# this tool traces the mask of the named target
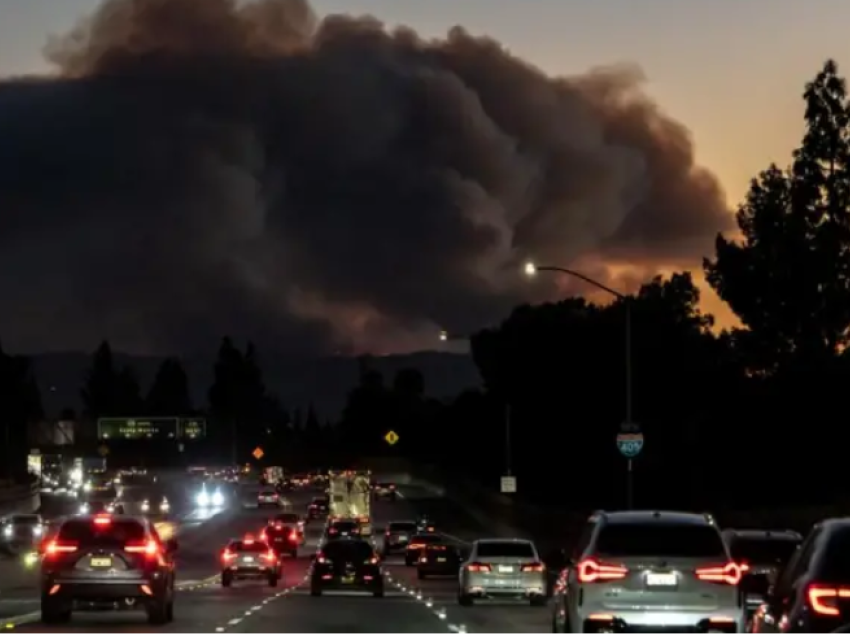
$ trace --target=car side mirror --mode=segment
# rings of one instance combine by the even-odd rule
[[[179,546],[178,542],[174,539],[168,539],[166,542],[166,549],[168,553],[173,553],[178,551]]]

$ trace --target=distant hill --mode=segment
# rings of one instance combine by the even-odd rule
[[[348,391],[357,383],[359,374],[358,358],[338,357],[301,359],[279,356],[269,356],[261,359],[266,386],[289,408],[305,408],[312,402],[321,418],[335,418],[343,408]],[[411,354],[374,357],[370,359],[370,367],[382,373],[386,382],[391,382],[396,371],[406,367],[415,367],[423,373],[426,391],[429,396],[439,398],[450,397],[467,388],[479,386],[481,382],[477,369],[469,355],[441,352],[420,352]],[[79,410],[82,406],[79,393],[85,373],[90,365],[90,353],[50,353],[31,356],[41,388],[44,406],[48,416],[56,416],[62,408],[69,407]],[[195,405],[204,405],[212,377],[214,357],[193,356],[182,359],[190,380]],[[116,360],[119,365],[129,365],[136,370],[145,391],[163,358],[133,356],[116,353]]]

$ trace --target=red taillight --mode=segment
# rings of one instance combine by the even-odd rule
[[[816,613],[825,616],[840,616],[840,611],[838,605],[839,599],[850,599],[850,589],[825,585],[816,584],[812,584],[808,586],[806,595],[809,606]]]
[[[282,523],[275,523],[275,529],[279,530],[283,528],[283,527]]]
[[[717,566],[702,568],[696,570],[696,575],[699,580],[730,585],[739,585],[741,578],[741,567],[733,561],[723,566]]]
[[[298,539],[298,535],[297,531],[292,530],[289,536],[290,541],[294,541]]]
[[[276,555],[273,550],[269,550],[269,551],[263,554],[262,556],[267,560],[273,562],[277,559]]]
[[[328,561],[322,553],[318,553],[316,557],[316,561],[319,563],[323,564],[328,563]]]
[[[540,563],[534,563],[532,564],[527,564],[522,566],[521,571],[524,572],[544,572],[545,568],[544,564]]]
[[[420,550],[426,548],[426,544],[416,543],[412,543],[408,545],[408,550]]]
[[[151,540],[139,546],[138,544],[125,546],[125,550],[130,553],[144,554],[145,556],[150,558],[158,556],[160,551],[158,543],[153,540]]]
[[[267,541],[268,537],[266,532],[264,531],[263,530],[260,534],[260,540],[264,542]]]
[[[54,556],[59,554],[76,552],[78,548],[76,545],[65,543],[61,543],[53,540],[52,542],[48,543],[45,550],[45,554],[49,556]]]
[[[592,583],[600,581],[608,581],[624,579],[628,573],[628,568],[621,566],[600,563],[592,559],[586,559],[578,564],[577,569],[577,575],[580,583]]]
[[[93,523],[98,526],[103,526],[110,525],[112,521],[111,517],[104,515],[98,515],[93,519]]]
[[[491,568],[489,564],[476,563],[472,563],[467,566],[467,570],[472,573],[487,573],[491,572]]]
[[[329,530],[329,534],[334,534],[338,533],[338,530],[336,528],[332,528]]]
[[[237,554],[226,548],[222,554],[222,560],[225,561],[229,561],[235,559]]]
[[[751,569],[748,563],[744,562],[743,562],[739,564],[739,565],[741,573],[743,574],[747,572]]]
[[[368,564],[375,565],[379,563],[379,559],[375,556],[371,557],[366,563]]]

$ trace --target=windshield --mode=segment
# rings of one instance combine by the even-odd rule
[[[41,521],[40,517],[36,515],[16,515],[11,518],[11,522],[16,525],[39,525]]]
[[[346,521],[342,521],[340,522],[334,522],[332,526],[337,529],[343,531],[351,530],[359,526],[358,522]]]
[[[725,558],[726,551],[721,535],[714,527],[706,525],[664,523],[617,523],[604,526],[597,539],[596,550],[600,555],[619,556],[652,556],[698,558]]]
[[[365,561],[371,558],[374,554],[372,547],[368,544],[362,541],[334,541],[325,545],[322,551],[323,555],[328,559],[332,560],[341,559],[347,559]]]
[[[65,522],[61,527],[58,534],[58,540],[64,542],[72,542],[82,546],[90,545],[105,542],[122,544],[130,542],[139,542],[145,540],[146,536],[145,528],[138,522],[130,520],[117,520],[113,519],[110,523],[102,525],[96,524],[92,521],[75,520]]]
[[[230,543],[229,548],[231,551],[242,552],[261,553],[269,551],[269,547],[266,543],[257,541],[247,543],[243,541],[235,541]]]
[[[411,541],[411,543],[417,544],[434,544],[443,542],[442,538],[437,535],[430,534],[426,535],[418,535],[414,537]]]
[[[484,558],[489,557],[535,558],[535,552],[532,545],[526,542],[483,542],[478,544],[476,552],[476,556]]]
[[[389,524],[388,530],[393,531],[397,531],[408,532],[415,531],[416,527],[417,527],[415,523],[409,522],[397,522]]]

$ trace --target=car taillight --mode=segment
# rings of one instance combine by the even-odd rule
[[[263,554],[262,557],[267,560],[272,562],[276,561],[277,557],[273,550],[269,550],[269,551]]]
[[[577,575],[580,583],[592,583],[600,581],[608,581],[624,579],[628,573],[628,569],[622,566],[606,564],[600,563],[592,559],[587,559],[578,563],[577,570]]]
[[[522,566],[521,571],[524,572],[544,572],[545,568],[544,564],[540,563],[534,563],[532,564],[527,564]]]
[[[62,542],[52,541],[47,544],[45,551],[46,556],[55,556],[59,554],[71,553],[76,552],[78,548],[76,545]]]
[[[742,574],[749,572],[751,568],[749,564],[745,562],[740,562],[742,563],[739,563],[740,570]]]
[[[850,599],[850,588],[837,587],[833,586],[817,584],[812,584],[807,587],[806,596],[810,608],[816,613],[825,616],[840,616],[840,611],[838,605],[839,599]]]
[[[311,504],[309,507],[309,509],[314,510],[318,507],[314,504]]]
[[[379,561],[378,557],[374,556],[373,557],[369,559],[366,563],[367,564],[375,565],[379,563]]]
[[[733,562],[730,562],[723,566],[715,566],[696,569],[696,575],[699,580],[735,586],[739,584],[741,579],[741,569],[739,565]]]
[[[408,545],[408,549],[411,550],[420,550],[425,548],[426,546],[425,544],[417,543],[412,543]]]
[[[267,533],[264,531],[263,530],[260,534],[260,540],[265,542],[268,538]]]
[[[329,534],[334,534],[338,533],[338,530],[336,528],[332,528],[329,530]]]
[[[328,561],[323,554],[319,553],[316,557],[316,561],[321,564],[325,564],[329,562]]]
[[[147,557],[152,558],[158,556],[161,551],[157,542],[153,540],[151,540],[141,545],[137,544],[127,545],[125,547],[125,552],[143,554]]]
[[[289,537],[291,541],[297,540],[298,536],[298,535],[297,531],[293,531],[295,530],[291,531]]]
[[[228,549],[226,549],[222,554],[222,560],[225,561],[229,561],[235,559],[237,555],[233,552]]]
[[[489,564],[476,563],[472,563],[467,566],[467,571],[474,573],[486,573],[491,572],[491,568]]]
[[[98,515],[93,519],[93,523],[98,526],[103,526],[110,525],[112,521],[111,517],[107,515]]]
[[[274,527],[278,530],[281,530],[283,527],[282,523],[276,523]]]

